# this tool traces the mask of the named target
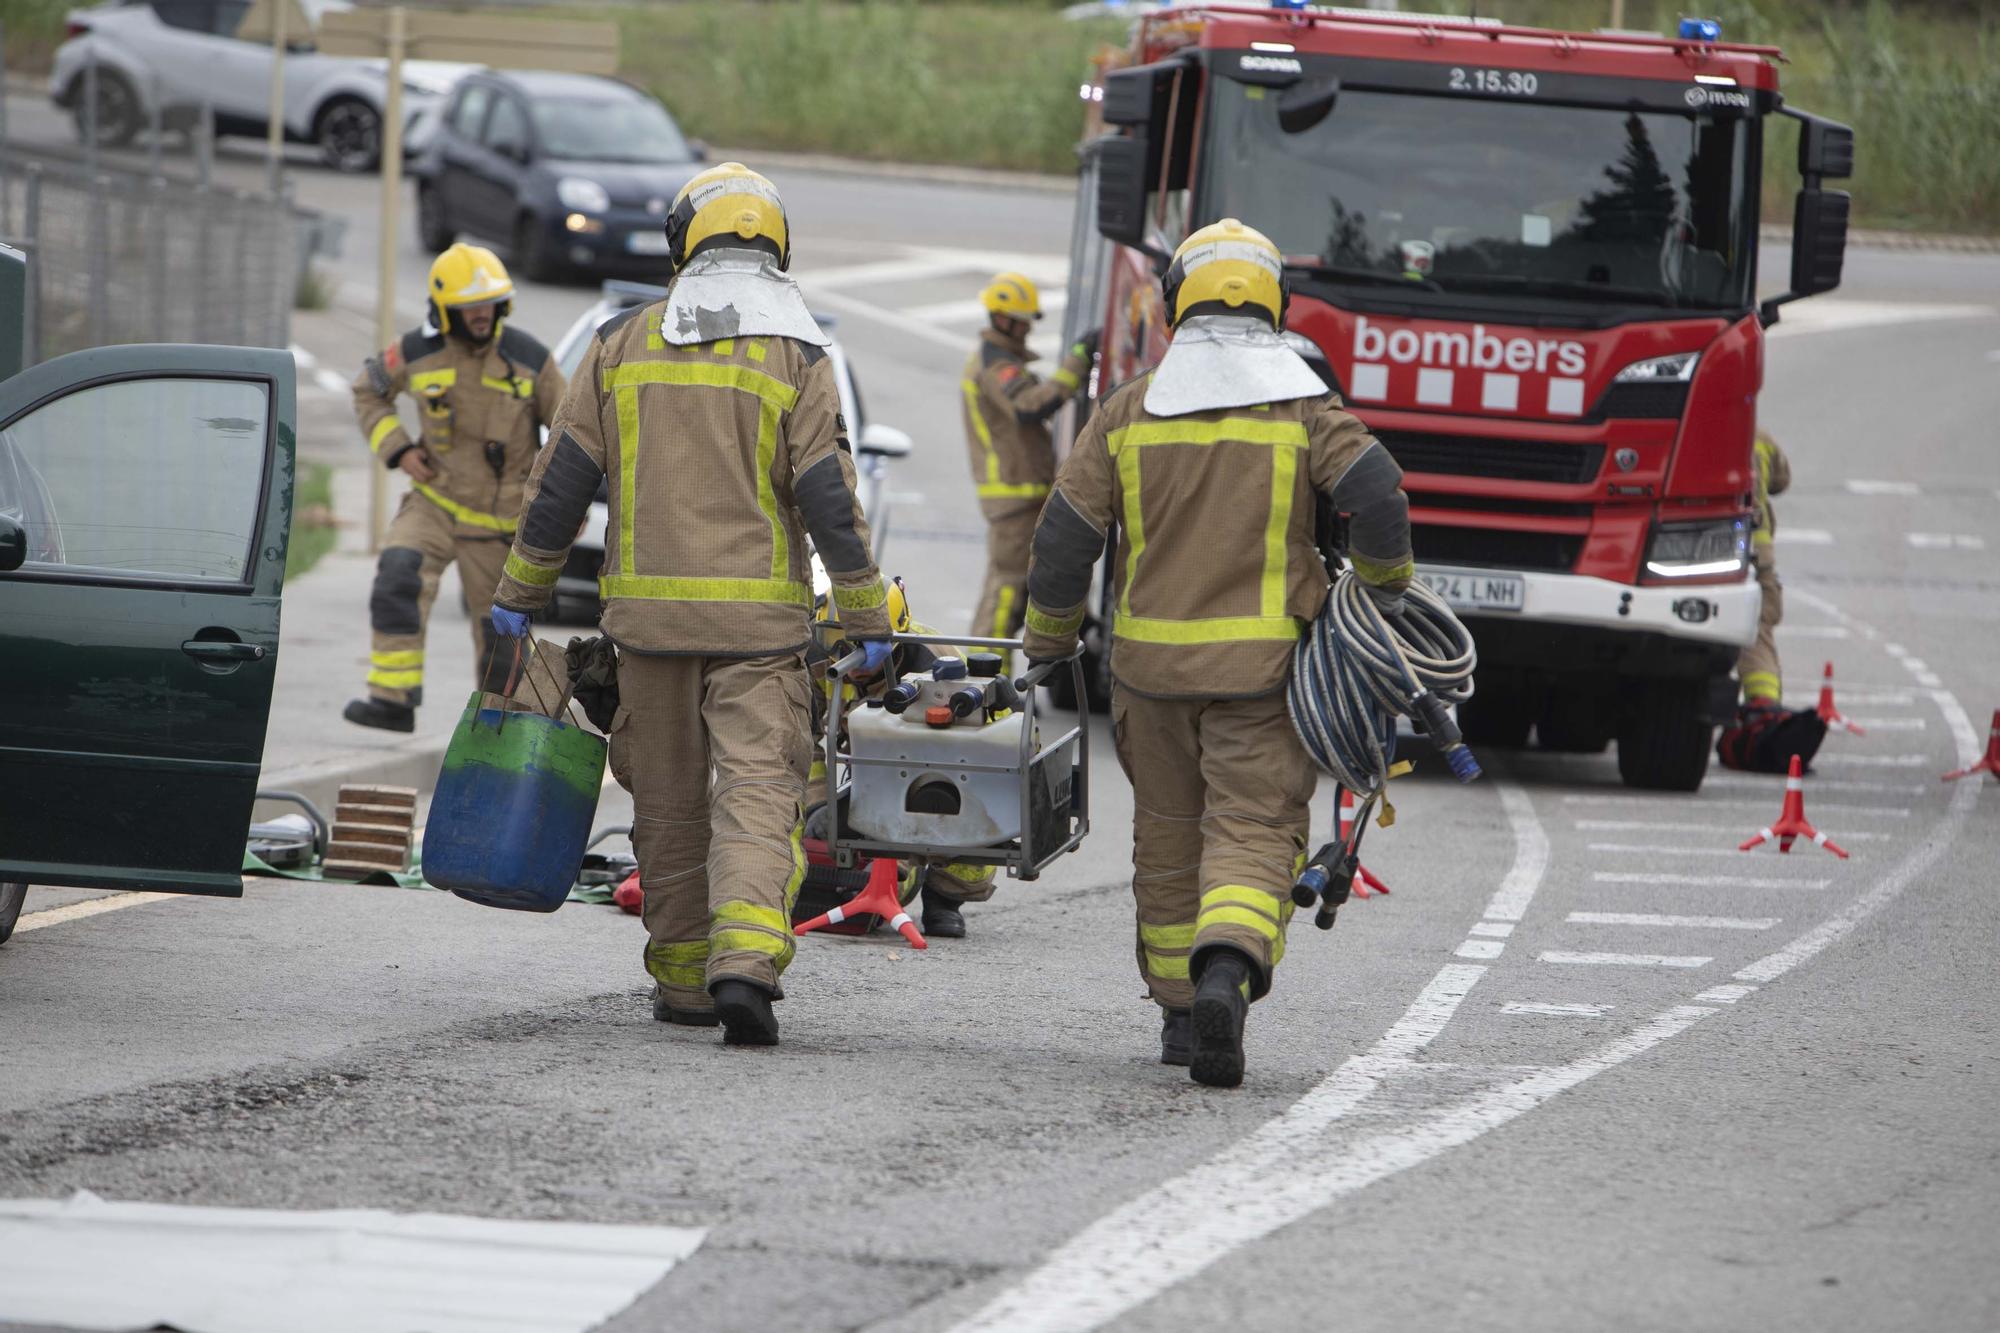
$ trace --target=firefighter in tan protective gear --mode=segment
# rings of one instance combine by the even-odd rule
[[[938,861],[924,864],[914,882],[921,885],[921,930],[926,937],[954,939],[967,935],[962,908],[968,903],[989,901],[997,884],[996,868],[990,864]],[[821,800],[825,776],[823,746],[831,710],[832,682],[825,677],[824,665],[846,652],[846,641],[828,642],[829,630],[821,633],[807,656],[820,690],[815,694],[813,722],[814,760],[809,782],[808,805]],[[886,584],[890,625],[897,634],[937,635],[941,632],[915,620],[900,576]],[[900,642],[891,656],[897,676],[930,671],[941,653],[928,644]],[[863,699],[879,699],[891,681],[886,671],[869,678],[843,682],[846,709],[857,707]],[[841,618],[838,608],[829,596],[819,600],[816,619],[822,625],[838,626]],[[913,894],[903,894],[905,907]]]
[[[675,276],[664,299],[609,320],[594,336],[528,483],[526,507],[494,604],[495,629],[524,636],[527,613],[545,602],[600,483],[610,486],[601,626],[619,647],[619,705],[610,730],[610,768],[631,794],[655,1019],[723,1029],[729,1044],[775,1045],[780,978],[795,951],[789,911],[806,870],[800,830],[811,747],[811,689],[804,658],[813,603],[807,534],[828,572],[844,626],[878,671],[890,652],[885,590],[872,558],[826,339],[788,276],[789,230],[780,197],[768,179],[734,162],[698,173],[676,196],[665,225]]]
[[[1042,316],[1037,286],[1023,274],[1008,272],[996,275],[979,296],[990,322],[962,375],[961,388],[972,473],[981,510],[987,522],[988,568],[970,633],[984,637],[1014,637],[1022,625],[1032,533],[1056,472],[1048,421],[1084,386],[1100,336],[1095,329],[1069,348],[1059,369],[1045,381],[1027,367],[1035,358],[1025,342],[1033,322]]]
[[[506,320],[514,290],[504,265],[488,250],[459,242],[436,257],[426,282],[429,320],[368,360],[353,385],[354,413],[371,448],[387,467],[399,469],[410,478],[410,488],[388,530],[369,601],[372,636],[367,698],[350,701],[343,716],[360,725],[409,733],[423,692],[426,625],[443,570],[456,562],[471,618],[476,672],[489,667],[487,615],[540,441],[540,428],[552,420],[564,393],[565,379],[546,348]],[[416,399],[420,428],[413,439],[397,416],[396,398],[406,392]],[[493,663],[495,675],[509,664]]]
[[[1268,992],[1293,909],[1289,891],[1305,850],[1316,774],[1289,721],[1284,688],[1300,629],[1322,608],[1329,583],[1313,532],[1319,495],[1350,516],[1348,559],[1377,603],[1393,614],[1413,573],[1407,506],[1395,461],[1282,340],[1282,256],[1266,237],[1231,218],[1195,232],[1178,250],[1164,284],[1175,339],[1158,368],[1103,400],[1065,463],[1034,536],[1025,650],[1033,662],[1073,652],[1108,525],[1119,523],[1111,661],[1115,750],[1134,788],[1134,882],[1139,970],[1163,1015],[1162,1058],[1206,1085],[1233,1086],[1243,1078],[1242,1030],[1248,1004]]]

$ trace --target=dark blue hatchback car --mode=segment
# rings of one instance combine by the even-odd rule
[[[464,233],[506,248],[517,277],[545,280],[571,271],[659,273],[665,246],[663,226],[670,200],[706,159],[704,146],[686,138],[667,111],[649,95],[615,80],[575,74],[482,70],[464,78],[450,96],[435,134],[411,168],[417,179],[419,238],[435,253]]]

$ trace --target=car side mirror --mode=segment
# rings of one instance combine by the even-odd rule
[[[888,458],[900,458],[908,456],[913,448],[913,440],[906,432],[881,422],[869,422],[861,432],[856,446],[860,454]]]
[[[0,572],[10,572],[18,569],[25,563],[27,556],[27,537],[24,527],[10,516],[0,515]]]

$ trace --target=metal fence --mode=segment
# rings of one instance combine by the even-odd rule
[[[130,171],[83,165],[11,148],[0,161],[0,239],[29,255],[29,287],[25,346],[29,363],[87,347],[123,342],[194,342],[282,347],[289,344],[290,315],[304,267],[314,221],[284,198]]]

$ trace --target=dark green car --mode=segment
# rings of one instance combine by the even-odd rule
[[[0,941],[11,931],[28,883],[241,896],[240,868],[259,772],[279,643],[280,598],[294,487],[295,370],[288,352],[220,346],[118,346],[68,355],[0,381]]]

